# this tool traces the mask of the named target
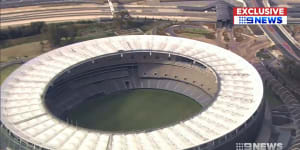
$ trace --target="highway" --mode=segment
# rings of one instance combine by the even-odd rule
[[[296,62],[300,62],[300,51],[299,49],[289,38],[278,26],[274,25],[261,25],[261,26],[263,30],[269,37],[279,48],[282,52],[283,54],[296,61]],[[262,1],[263,0],[248,0],[247,3],[248,7],[265,7]]]
[[[61,4],[52,7],[47,5],[35,6],[28,6],[24,7],[12,8],[1,9],[1,22],[3,27],[10,25],[26,24],[32,21],[47,21],[51,20],[51,22],[55,21],[55,17],[59,22],[62,18],[68,20],[79,20],[86,17],[87,19],[112,18],[112,14],[109,14],[110,10],[108,4],[103,4],[101,5],[93,3],[89,3],[73,4],[67,3],[65,6]],[[206,1],[201,1],[201,3],[191,1],[186,4],[181,5],[177,2],[172,2],[162,3],[162,5],[153,6],[145,5],[120,5],[114,4],[117,10],[127,10],[134,17],[143,17],[159,19],[170,19],[182,21],[186,20],[186,19],[198,21],[215,21],[216,17],[215,12],[211,12],[205,13],[203,9],[210,5],[214,3],[214,0],[209,3]],[[296,23],[300,22],[300,18],[293,18],[289,17],[289,23]],[[193,4],[197,4],[194,11],[193,9],[189,10],[187,5],[191,5]],[[291,15],[297,16],[297,10],[290,10]],[[169,3],[173,5],[164,5]],[[71,19],[67,19],[68,16]],[[32,7],[32,9],[28,9]]]
[[[104,5],[100,6],[96,4],[83,4],[85,5],[73,6],[64,6],[46,7],[48,8],[34,6],[33,8],[29,7],[12,8],[2,9],[1,14],[1,26],[5,27],[6,26],[22,24],[27,24],[33,21],[39,21],[52,22],[56,19],[59,21],[66,19],[67,20],[82,20],[82,18],[89,19],[94,19],[113,18],[108,5]],[[116,6],[117,10],[127,10],[132,17],[149,18],[162,19],[167,20],[167,19],[183,21],[187,19],[201,21],[216,21],[216,12],[203,12],[189,11],[185,11],[174,6],[151,6],[127,5],[123,6]]]
[[[300,23],[300,7],[294,8],[296,7],[290,8],[292,7],[288,7],[288,12],[287,10],[288,16],[288,23],[293,23],[297,22],[295,23]],[[272,6],[273,8],[273,5]]]
[[[100,5],[98,4],[74,4],[74,6],[67,5],[65,6],[62,5],[46,7],[33,6],[31,6],[36,8],[32,9],[25,7],[13,8],[1,9],[1,26],[3,27],[12,25],[27,24],[33,21],[41,21],[50,22],[72,20],[81,20],[82,18],[89,19],[110,19],[113,17],[107,4]],[[175,5],[175,3],[171,6],[165,5],[158,6],[138,5],[119,5],[113,6],[118,10],[127,10],[132,17],[147,18],[184,21],[188,19],[198,21],[209,21],[211,22],[216,21],[216,12],[192,11],[185,10],[180,7]],[[271,26],[261,26],[264,31],[268,36],[281,50],[284,54],[295,60],[300,61],[300,50],[278,26],[273,25]],[[247,5],[251,7],[264,7],[262,0],[247,0]],[[292,15],[297,17],[298,10],[291,9],[289,11]],[[198,8],[204,7],[209,4],[206,0],[201,7]],[[290,19],[289,22],[293,20],[296,24],[299,19]]]
[[[52,12],[40,14],[41,13],[34,14],[30,14],[22,15],[7,17],[1,17],[1,23],[8,22],[23,20],[29,20],[38,18],[48,18],[62,16],[72,16],[76,15],[80,16],[85,15],[110,15],[110,12],[106,12],[90,11],[81,11],[73,13],[71,12]],[[215,13],[205,13],[207,14],[201,13],[191,13],[183,12],[179,14],[175,12],[135,12],[131,11],[130,14],[130,15],[135,16],[143,15],[150,16],[167,16],[165,17],[172,16],[191,17],[202,17],[204,18],[211,17],[215,16]],[[207,15],[204,17],[202,16]]]
[[[1,0],[1,3],[0,8],[13,8],[18,7],[31,6],[47,4],[58,4],[65,3],[63,4],[71,3],[69,4],[76,3],[96,3],[96,1],[90,0]]]

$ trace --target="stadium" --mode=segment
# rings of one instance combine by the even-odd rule
[[[261,79],[254,67],[241,57],[225,49],[209,44],[198,41],[183,38],[163,36],[145,35],[127,35],[91,40],[62,47],[32,59],[14,72],[6,79],[1,88],[1,121],[9,136],[16,138],[22,144],[30,149],[90,149],[105,150],[161,149],[165,150],[184,149],[207,150],[227,150],[236,149],[236,142],[253,142],[260,128],[264,114],[263,87]],[[175,119],[152,126],[145,126],[138,129],[133,128],[115,129],[94,128],[68,121],[68,113],[93,97],[101,97],[120,92],[126,92],[139,89],[152,89],[172,92],[188,97],[201,106],[201,110],[194,111],[179,120]],[[168,101],[164,106],[172,107],[172,101]],[[141,117],[146,121],[151,118]]]

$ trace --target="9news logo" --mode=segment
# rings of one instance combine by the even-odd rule
[[[234,8],[233,9],[233,23],[236,24],[243,25],[260,24],[264,25],[268,24],[272,25],[273,24],[287,24],[287,8],[281,7],[236,7]]]

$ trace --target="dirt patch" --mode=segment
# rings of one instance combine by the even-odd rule
[[[255,25],[249,25],[248,27],[250,28],[255,35],[264,35],[264,33],[260,28],[259,26]]]

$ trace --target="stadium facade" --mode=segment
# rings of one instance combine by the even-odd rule
[[[261,79],[254,67],[241,57],[227,50],[210,44],[183,38],[148,35],[131,35],[97,39],[74,44],[54,50],[31,60],[19,68],[6,79],[1,88],[1,125],[7,132],[9,136],[15,138],[23,145],[32,149],[95,149],[99,150],[106,149],[112,150],[127,149],[161,149],[165,150],[184,149],[229,149],[235,149],[235,142],[253,142],[260,128],[264,114],[263,87]],[[173,91],[190,97],[203,106],[204,110],[197,115],[164,127],[140,131],[120,133],[91,130],[75,126],[58,119],[64,117],[65,112],[76,106],[89,97],[97,95],[109,94],[113,92],[138,88],[163,89]]]

